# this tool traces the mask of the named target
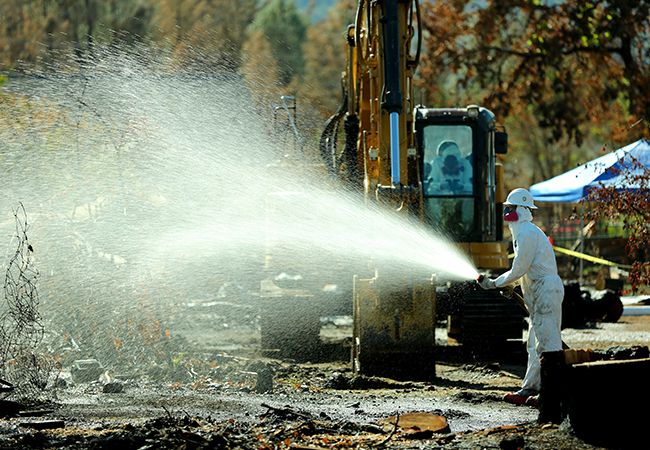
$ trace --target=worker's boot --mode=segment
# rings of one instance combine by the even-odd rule
[[[503,398],[504,401],[515,404],[526,404],[527,399],[538,394],[536,391],[526,389],[522,389],[514,393],[505,395]]]
[[[526,399],[525,404],[529,406],[538,407],[539,407],[539,393],[538,395],[530,396]]]

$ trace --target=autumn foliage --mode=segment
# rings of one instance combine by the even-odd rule
[[[591,191],[584,201],[588,204],[588,211],[585,215],[587,219],[605,222],[605,223],[620,222],[628,236],[626,250],[632,265],[629,275],[632,291],[637,291],[644,286],[650,286],[650,167],[646,167],[634,158],[628,155],[628,165],[621,169],[615,167],[608,169],[609,174],[616,177],[620,176],[621,181],[620,185],[630,186],[626,189],[615,185],[606,185],[601,182],[598,188]]]
[[[439,86],[438,91],[455,90],[466,94],[493,110],[499,118],[519,114],[528,107],[532,107],[535,126],[549,130],[549,139],[556,142],[565,136],[580,145],[585,139],[583,124],[606,120],[613,113],[618,116],[618,123],[634,124],[640,120],[650,121],[650,42],[647,34],[650,29],[650,2],[638,0],[544,2],[524,0],[490,0],[481,8],[471,1],[425,2],[423,18],[427,48],[421,71],[422,85]],[[647,130],[637,126],[628,142],[647,136]]]

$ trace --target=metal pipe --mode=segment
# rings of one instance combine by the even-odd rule
[[[392,183],[397,186],[400,182],[400,147],[399,124],[399,112],[390,112],[390,135],[391,157],[391,173]]]

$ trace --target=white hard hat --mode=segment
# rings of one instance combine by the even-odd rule
[[[449,140],[445,140],[440,143],[437,149],[437,154],[440,156],[445,156],[444,153],[448,151],[452,151],[456,152],[460,154],[459,148],[455,141]]]
[[[523,206],[532,209],[537,209],[533,202],[533,197],[530,192],[526,190],[521,188],[517,188],[510,192],[510,193],[503,205],[508,205]]]

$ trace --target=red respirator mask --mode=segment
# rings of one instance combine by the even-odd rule
[[[516,211],[516,206],[505,206],[504,208],[503,217],[504,221],[509,222],[516,222],[518,219],[518,215]]]

